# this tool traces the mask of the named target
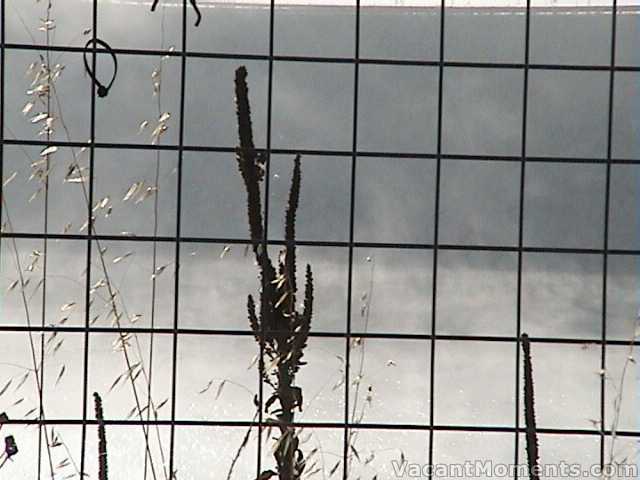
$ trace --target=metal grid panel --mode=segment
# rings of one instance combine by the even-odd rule
[[[185,242],[223,244],[244,243],[234,238],[186,237],[181,235],[182,169],[184,152],[233,152],[233,148],[185,144],[185,109],[187,58],[258,60],[268,61],[267,155],[300,153],[304,155],[349,156],[351,160],[349,231],[349,241],[300,241],[300,245],[339,247],[349,252],[346,332],[311,331],[312,337],[344,339],[346,379],[350,379],[351,341],[354,337],[388,339],[415,339],[431,344],[429,375],[430,407],[428,424],[350,423],[350,388],[345,388],[344,422],[297,422],[300,426],[343,429],[345,466],[349,453],[348,434],[351,428],[427,431],[429,435],[429,462],[434,463],[434,431],[513,432],[515,439],[514,463],[518,463],[521,446],[518,433],[523,431],[520,421],[520,385],[519,368],[515,369],[516,400],[515,427],[467,426],[436,424],[434,412],[437,399],[434,386],[438,380],[436,353],[440,340],[504,343],[513,347],[516,365],[520,364],[519,336],[522,330],[523,253],[564,253],[601,255],[603,264],[602,291],[602,337],[589,340],[601,346],[601,369],[606,369],[607,346],[628,345],[626,341],[612,340],[607,337],[607,282],[608,260],[613,255],[639,255],[640,250],[609,249],[609,222],[611,166],[615,164],[640,164],[640,160],[612,158],[612,125],[615,73],[620,72],[640,72],[640,67],[615,65],[617,0],[611,6],[611,60],[609,65],[574,65],[534,64],[530,62],[530,32],[531,0],[527,0],[526,9],[524,63],[476,62],[452,62],[445,59],[445,34],[447,11],[443,0],[440,7],[440,48],[438,61],[366,59],[360,57],[360,0],[355,5],[355,49],[351,58],[285,56],[274,54],[274,29],[275,1],[270,2],[269,55],[247,55],[189,51],[187,33],[189,3],[184,0],[182,10],[181,47],[173,52],[131,49],[113,49],[117,55],[172,56],[180,59],[180,114],[178,143],[174,145],[140,145],[96,141],[96,94],[94,86],[91,100],[89,197],[88,216],[94,203],[94,158],[96,149],[137,149],[178,152],[177,208],[175,236],[141,236],[126,238],[117,235],[83,234],[56,234],[48,230],[46,216],[43,231],[38,233],[4,232],[0,237],[4,243],[13,239],[41,239],[45,249],[48,241],[69,239],[87,241],[85,300],[89,305],[91,284],[92,252],[96,241],[163,242],[175,246],[175,299],[172,328],[154,328],[136,327],[120,328],[92,327],[90,313],[87,307],[84,327],[58,327],[46,325],[44,307],[40,326],[0,326],[2,332],[38,333],[59,331],[83,333],[84,337],[84,378],[82,419],[47,419],[40,424],[82,426],[81,472],[85,471],[87,425],[96,425],[87,411],[90,333],[122,332],[171,334],[173,346],[171,415],[169,420],[106,420],[107,425],[138,425],[154,424],[170,426],[169,470],[174,471],[175,426],[251,426],[249,421],[190,421],[177,418],[176,405],[178,340],[180,335],[251,336],[250,331],[183,328],[179,321],[181,244]],[[351,150],[294,150],[271,148],[274,63],[285,62],[348,64],[353,66],[353,118]],[[609,72],[606,158],[542,157],[526,156],[529,72],[533,70],[600,71]],[[522,127],[520,155],[453,155],[442,152],[444,71],[452,67],[505,69],[523,71]],[[379,152],[358,150],[359,73],[361,65],[432,66],[438,69],[437,146],[435,152]],[[435,206],[433,242],[427,244],[359,242],[355,240],[355,184],[359,157],[413,158],[432,159],[436,162]],[[605,220],[603,227],[603,248],[534,247],[525,245],[523,236],[526,166],[531,163],[600,164],[606,162]],[[437,284],[439,251],[463,251],[517,252],[517,336],[500,336],[443,335],[437,333]],[[429,250],[433,253],[431,327],[429,334],[375,333],[353,331],[351,320],[352,312],[354,250],[361,247],[376,248]],[[443,160],[478,161],[506,161],[520,164],[518,239],[517,246],[444,244],[439,241],[439,220],[441,165]],[[5,39],[5,4],[3,0],[0,15],[3,23],[0,50],[0,66],[3,82],[0,88],[0,117],[4,125],[5,103],[5,52],[34,50],[48,52],[84,52],[83,48],[7,43]],[[83,147],[82,142],[14,139],[5,138],[3,129],[0,153],[0,171],[5,145]],[[612,433],[602,426],[599,430],[577,429],[540,429],[541,433],[600,436],[601,454],[600,461],[604,466],[606,436]],[[577,338],[534,337],[531,341],[542,344],[582,344],[586,340]],[[605,426],[606,389],[604,376],[600,381],[600,425]],[[92,20],[94,41],[99,30],[98,1],[93,0]],[[269,216],[269,173],[266,177],[265,218]],[[266,220],[264,246],[284,244],[269,239]],[[262,441],[258,441],[257,472],[261,471]],[[95,71],[97,56],[105,52],[92,49],[91,60]],[[263,386],[259,381],[259,400],[263,405]],[[622,431],[617,435],[634,436],[638,432]],[[30,424],[30,420],[10,420],[15,424]],[[259,425],[264,425],[261,407]],[[342,477],[349,477],[346,467]],[[40,410],[43,401],[40,390]]]

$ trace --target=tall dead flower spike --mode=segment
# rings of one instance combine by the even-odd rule
[[[313,279],[311,267],[306,265],[304,301],[301,313],[296,310],[296,296],[297,292],[295,224],[300,192],[301,176],[301,160],[299,155],[295,157],[287,208],[285,216],[285,248],[279,252],[276,268],[263,244],[264,230],[262,212],[260,183],[265,177],[266,155],[255,150],[253,138],[247,82],[247,72],[244,66],[235,71],[235,87],[238,128],[240,146],[235,150],[238,167],[246,188],[248,220],[252,247],[260,272],[261,286],[259,306],[250,294],[247,301],[249,322],[257,342],[262,346],[263,357],[259,363],[264,382],[271,387],[271,394],[264,403],[265,411],[278,428],[280,436],[276,438],[273,453],[277,467],[277,473],[270,470],[261,473],[260,479],[277,477],[281,480],[299,480],[304,474],[306,463],[300,447],[299,432],[292,426],[295,409],[302,410],[303,399],[301,387],[296,386],[295,375],[304,364],[302,359],[309,335],[313,308]]]
[[[539,480],[539,450],[535,413],[535,397],[533,381],[532,363],[529,338],[527,334],[523,333],[521,338],[524,355],[524,391],[526,434],[526,442],[529,476],[531,480]]]
[[[99,454],[99,467],[98,480],[108,480],[107,444],[104,422],[104,418],[102,400],[100,396],[97,392],[94,392],[95,413],[96,419],[98,422],[98,438],[99,442],[98,446]]]

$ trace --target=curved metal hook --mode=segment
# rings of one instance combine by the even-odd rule
[[[197,5],[196,0],[189,0],[191,5],[196,13],[197,17],[195,24],[196,28],[200,24],[202,16],[200,11]],[[151,11],[154,12],[156,8],[159,1],[160,0],[154,0],[151,6]]]
[[[117,74],[118,66],[117,58],[114,51],[112,49],[107,43],[97,38],[95,39],[91,39],[86,43],[84,53],[83,51],[83,56],[85,68],[94,83],[98,87],[97,92],[99,97],[106,97],[115,80]],[[102,46],[112,57],[114,64],[114,70],[113,75],[109,84],[105,86],[97,79],[88,62],[87,57],[87,51],[91,44]]]

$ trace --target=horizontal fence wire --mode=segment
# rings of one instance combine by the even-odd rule
[[[170,144],[154,145],[138,143],[91,142],[53,140],[49,142],[41,140],[19,139],[5,138],[4,144],[16,146],[51,146],[81,148],[91,146],[97,149],[143,150],[154,151],[178,151],[180,146]],[[607,157],[593,157],[589,158],[579,157],[545,156],[527,156],[526,161],[530,163],[573,164],[608,164]],[[511,155],[482,155],[443,153],[438,156],[444,160],[491,162],[521,162],[522,157]],[[273,148],[269,150],[272,155],[291,155],[314,156],[318,157],[327,156],[333,157],[337,156],[350,157],[352,152],[341,150],[302,149],[284,148]],[[437,153],[413,152],[399,152],[363,151],[357,150],[357,157],[385,158],[428,159],[438,159]],[[202,152],[235,153],[235,147],[185,145],[181,148],[185,152]],[[640,164],[640,159],[624,158],[611,158],[609,164]],[[256,148],[257,152],[266,153],[266,149]]]
[[[432,426],[428,424],[363,422],[364,423],[340,422],[310,422],[296,421],[288,425],[303,428],[334,429],[338,430],[346,428],[357,430],[387,430],[426,431],[432,430],[446,432],[479,433],[524,433],[526,429],[504,426],[444,425],[436,424]],[[210,421],[192,420],[132,420],[105,419],[103,424],[117,426],[137,426],[146,425],[190,427],[245,427],[256,426],[257,422],[246,420],[214,420]],[[83,419],[47,419],[43,421],[22,419],[11,419],[4,422],[9,425],[25,425],[78,426],[83,425]],[[541,427],[536,430],[543,435],[580,436],[600,436],[603,432],[598,429],[594,430],[584,429],[562,429]],[[616,430],[616,435],[633,438],[639,436],[639,432]],[[92,419],[87,419],[84,424],[89,425],[97,425],[99,421]],[[610,436],[614,433],[610,430],[604,430],[604,434]]]
[[[640,249],[630,249],[551,247],[547,247],[491,245],[440,244],[436,247],[440,250],[457,251],[485,252],[570,254],[587,255],[597,255],[604,254],[622,256],[633,256],[640,255]],[[120,242],[161,242],[170,243],[175,242],[177,237],[171,236],[118,235],[98,234],[90,235],[84,234],[1,232],[0,237],[29,240],[48,239],[67,241],[88,240],[86,239]],[[429,251],[434,249],[434,244],[408,243],[367,242],[332,241],[312,240],[300,240],[295,243],[300,246],[319,247],[385,249],[394,250],[422,250]],[[250,245],[250,239],[203,237],[190,237],[180,236],[180,241],[185,243],[227,245]],[[285,240],[269,240],[268,245],[285,246]]]
[[[235,60],[256,60],[280,62],[291,62],[337,64],[351,64],[376,65],[415,66],[433,67],[437,68],[441,65],[447,68],[509,69],[514,70],[522,70],[526,66],[531,70],[576,71],[605,71],[640,72],[640,65],[617,65],[612,66],[607,64],[598,65],[582,64],[558,64],[511,62],[452,61],[448,60],[422,60],[367,58],[335,57],[313,56],[274,55],[225,53],[186,51],[183,56],[187,58],[201,58]],[[16,43],[5,43],[4,48],[9,51],[49,51],[75,53],[93,52],[102,55],[111,55],[111,53],[123,55],[155,56],[163,57],[167,56],[179,58],[184,54],[179,51],[139,49],[113,48],[108,51],[94,47],[86,49],[84,47],[24,44]]]

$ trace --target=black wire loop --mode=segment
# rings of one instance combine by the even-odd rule
[[[197,5],[196,0],[189,0],[191,5],[196,13],[197,17],[195,24],[196,28],[200,24],[202,16],[200,11]],[[154,0],[151,7],[151,11],[154,12],[156,8],[159,1],[160,0]]]
[[[97,39],[91,39],[86,43],[84,52],[83,53],[83,57],[86,71],[94,83],[97,87],[97,93],[100,98],[106,97],[115,80],[117,74],[118,66],[117,58],[114,51],[112,49],[107,43],[102,40],[95,38]],[[110,54],[114,65],[114,71],[110,82],[105,86],[96,78],[95,74],[92,70],[87,59],[87,52],[92,44],[101,46]]]

